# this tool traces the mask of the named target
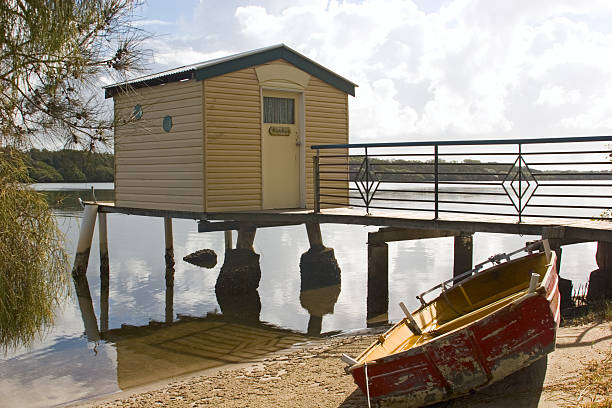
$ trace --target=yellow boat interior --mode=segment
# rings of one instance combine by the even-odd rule
[[[539,274],[538,288],[556,260],[553,251],[549,262],[545,252],[540,252],[496,265],[455,284],[441,293],[434,299],[427,303],[411,314],[422,333],[416,335],[410,327],[411,323],[408,318],[404,318],[385,333],[380,335],[378,340],[357,357],[357,363],[362,363],[375,360],[388,355],[405,351],[423,345],[434,338],[466,326],[504,307],[525,294],[529,288],[532,273]]]

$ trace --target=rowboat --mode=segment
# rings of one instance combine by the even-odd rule
[[[556,330],[560,322],[558,280],[555,255],[545,240],[539,241],[511,253],[492,256],[472,270],[442,283],[418,296],[421,306],[411,314],[401,302],[405,317],[383,334],[355,359],[343,354],[342,359],[348,364],[346,371],[352,375],[355,382],[368,399],[368,405],[380,407],[419,407],[455,398],[487,386],[529,365],[555,349]],[[523,250],[529,254],[515,259],[510,258]],[[429,302],[424,299],[424,295],[437,296]],[[488,263],[493,263],[492,267],[482,269]]]

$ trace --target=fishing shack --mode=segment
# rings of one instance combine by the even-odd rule
[[[203,212],[213,212],[294,208],[313,208],[313,153],[311,144],[348,144],[348,95],[355,95],[355,84],[284,45],[273,46],[170,70],[105,87],[105,98],[113,98],[115,119],[115,181],[116,205],[122,207]],[[341,185],[346,190],[348,180],[330,181]]]

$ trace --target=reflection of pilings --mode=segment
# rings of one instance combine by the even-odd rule
[[[174,259],[173,242],[172,218],[166,217],[164,219],[165,254],[165,276],[166,290],[165,295],[166,299],[165,316],[165,321],[169,323],[173,322],[173,305],[174,283],[174,267],[175,263]]]
[[[81,225],[74,264],[72,272],[72,276],[85,275],[86,273],[89,259],[91,244],[93,236],[96,219],[96,215],[98,210],[98,205],[86,205]]]
[[[310,315],[308,325],[307,334],[314,336],[320,335],[322,330],[322,319],[324,315],[334,313],[334,308],[341,290],[341,286],[339,283],[335,285],[313,289],[304,289],[304,286],[302,282],[302,289],[300,293],[300,303],[303,308],[307,310]]]
[[[172,323],[174,318],[173,309],[173,301],[174,287],[172,286],[166,286],[165,297],[165,322],[168,323]],[[168,270],[166,270],[166,277],[168,274]]]
[[[227,320],[232,322],[249,323],[259,323],[260,321],[261,304],[260,297],[256,289],[239,295],[231,295],[216,290],[216,297],[222,313]]]
[[[98,328],[96,316],[94,310],[91,296],[88,282],[86,274],[73,274],[73,281],[75,285],[79,306],[84,324],[86,336],[91,341],[96,341],[100,340],[100,336]]]
[[[368,326],[388,323],[388,318],[389,289],[388,287],[388,245],[385,243],[369,244],[368,245],[368,282],[367,305],[367,322]]]
[[[466,233],[462,233],[454,236],[454,257],[453,276],[457,276],[467,271],[472,269],[473,263],[473,234]]]
[[[108,250],[107,227],[107,220],[106,213],[99,213],[98,218],[100,261],[100,329],[103,333],[108,330],[109,311],[109,257]]]

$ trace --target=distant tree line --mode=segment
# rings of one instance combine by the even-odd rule
[[[517,173],[517,168],[510,163],[482,162],[478,160],[467,159],[461,162],[440,160],[438,164],[438,180],[443,181],[466,181],[470,180],[489,181],[503,181],[512,169],[511,178]],[[368,163],[371,176],[381,181],[392,182],[421,182],[426,181],[433,182],[435,167],[433,161],[398,160],[392,160],[369,158]],[[610,171],[548,170],[528,169],[539,180],[580,180],[605,178],[610,176]],[[349,168],[352,180],[365,177],[365,166],[361,157],[351,157]],[[321,167],[323,172],[325,167]]]
[[[27,153],[28,169],[29,175],[32,180],[36,182],[112,182],[114,179],[114,155],[111,153],[99,153],[87,151],[73,150],[68,149],[56,151],[32,149]]]

